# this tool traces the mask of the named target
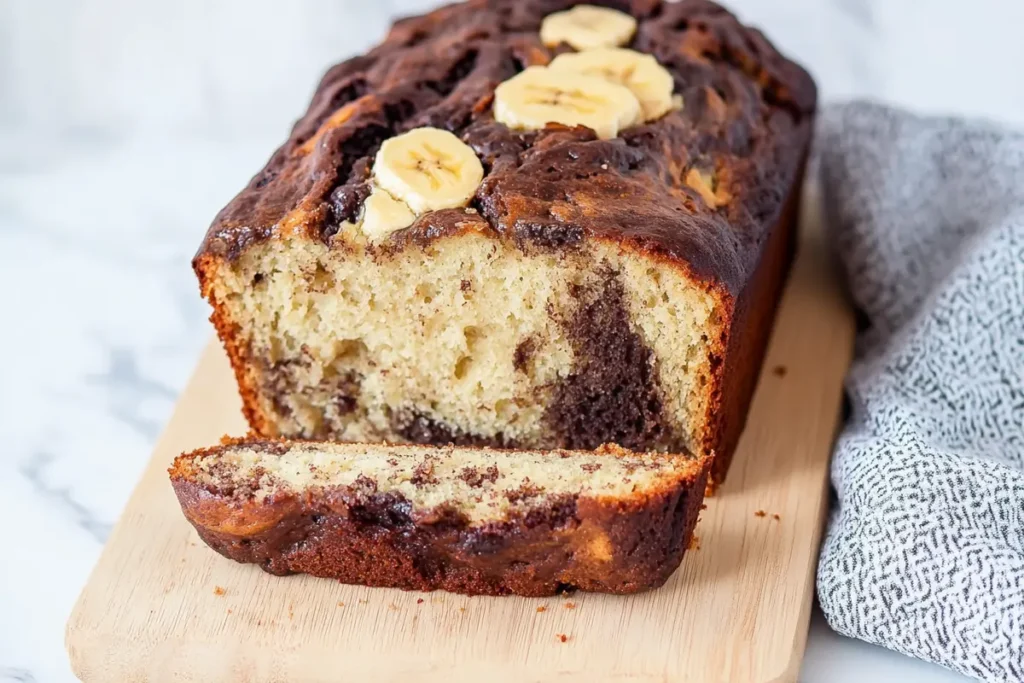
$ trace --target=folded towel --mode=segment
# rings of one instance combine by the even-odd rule
[[[838,500],[832,512],[817,575],[818,596],[826,618],[835,630],[990,681],[1024,681],[1024,135],[990,124],[942,118],[923,118],[875,105],[854,102],[826,109],[821,120],[817,147],[831,242],[842,263],[855,305],[863,319],[846,387],[852,412],[837,444],[831,473]]]

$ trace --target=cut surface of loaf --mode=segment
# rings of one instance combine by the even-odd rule
[[[612,442],[634,450],[716,455],[714,478],[721,479],[740,434],[794,245],[795,212],[815,104],[815,87],[806,73],[723,9],[704,0],[605,2],[636,21],[625,48],[651,56],[669,75],[677,105],[653,119],[625,126],[608,140],[587,127],[550,124],[538,130],[516,130],[494,118],[496,87],[571,50],[567,44],[544,45],[540,29],[545,18],[576,3],[557,0],[478,0],[398,22],[380,47],[334,67],[325,75],[308,110],[270,162],[217,217],[193,263],[239,382],[246,416],[255,432],[270,437],[581,449]],[[400,230],[366,233],[368,197],[384,207],[394,204],[373,168],[383,143],[424,126],[449,131],[478,157],[484,175],[465,206],[428,211]]]
[[[230,559],[255,564],[274,574],[305,573],[364,585],[483,594],[547,595],[569,588],[625,594],[660,586],[679,565],[700,511],[709,462],[706,458],[633,453],[611,445],[595,451],[518,451],[477,448],[241,440],[179,456],[170,469],[171,480],[184,514],[207,544]]]

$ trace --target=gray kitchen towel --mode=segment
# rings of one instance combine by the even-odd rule
[[[837,493],[819,563],[816,588],[827,622],[838,632],[888,647],[986,681],[1024,681],[1024,135],[991,124],[944,118],[923,118],[873,104],[853,103],[826,108],[819,124],[817,151],[831,244],[841,261],[853,300],[863,319],[846,387],[852,411],[836,445],[831,478]]]

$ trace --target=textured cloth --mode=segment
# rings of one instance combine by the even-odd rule
[[[820,603],[830,625],[839,632],[947,666],[966,675],[990,681],[1024,681],[1024,135],[983,123],[919,117],[874,105],[855,103],[828,108],[821,119],[817,149],[831,242],[841,261],[855,305],[863,318],[847,386],[851,410],[832,463],[832,481],[837,492],[816,579]]]

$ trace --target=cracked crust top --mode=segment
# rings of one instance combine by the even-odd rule
[[[451,210],[429,213],[389,238],[395,247],[450,232],[469,220],[526,248],[570,248],[589,237],[609,239],[673,260],[696,278],[737,297],[756,266],[766,229],[777,219],[801,165],[817,96],[808,73],[779,54],[757,30],[745,28],[726,10],[706,0],[594,2],[631,13],[639,22],[630,48],[653,55],[672,75],[684,107],[649,123],[628,128],[613,140],[598,140],[590,129],[554,126],[535,132],[516,132],[493,120],[491,105],[495,86],[528,66],[545,64],[566,47],[544,48],[537,33],[544,16],[577,3],[564,0],[475,0],[397,22],[384,42],[369,53],[334,66],[324,76],[307,111],[262,171],[213,221],[195,261],[233,259],[255,241],[296,234],[331,243],[342,221],[354,221],[369,191],[368,180],[374,154],[384,140],[414,127],[433,126],[451,131],[473,148],[484,164],[485,177],[467,211]]]

